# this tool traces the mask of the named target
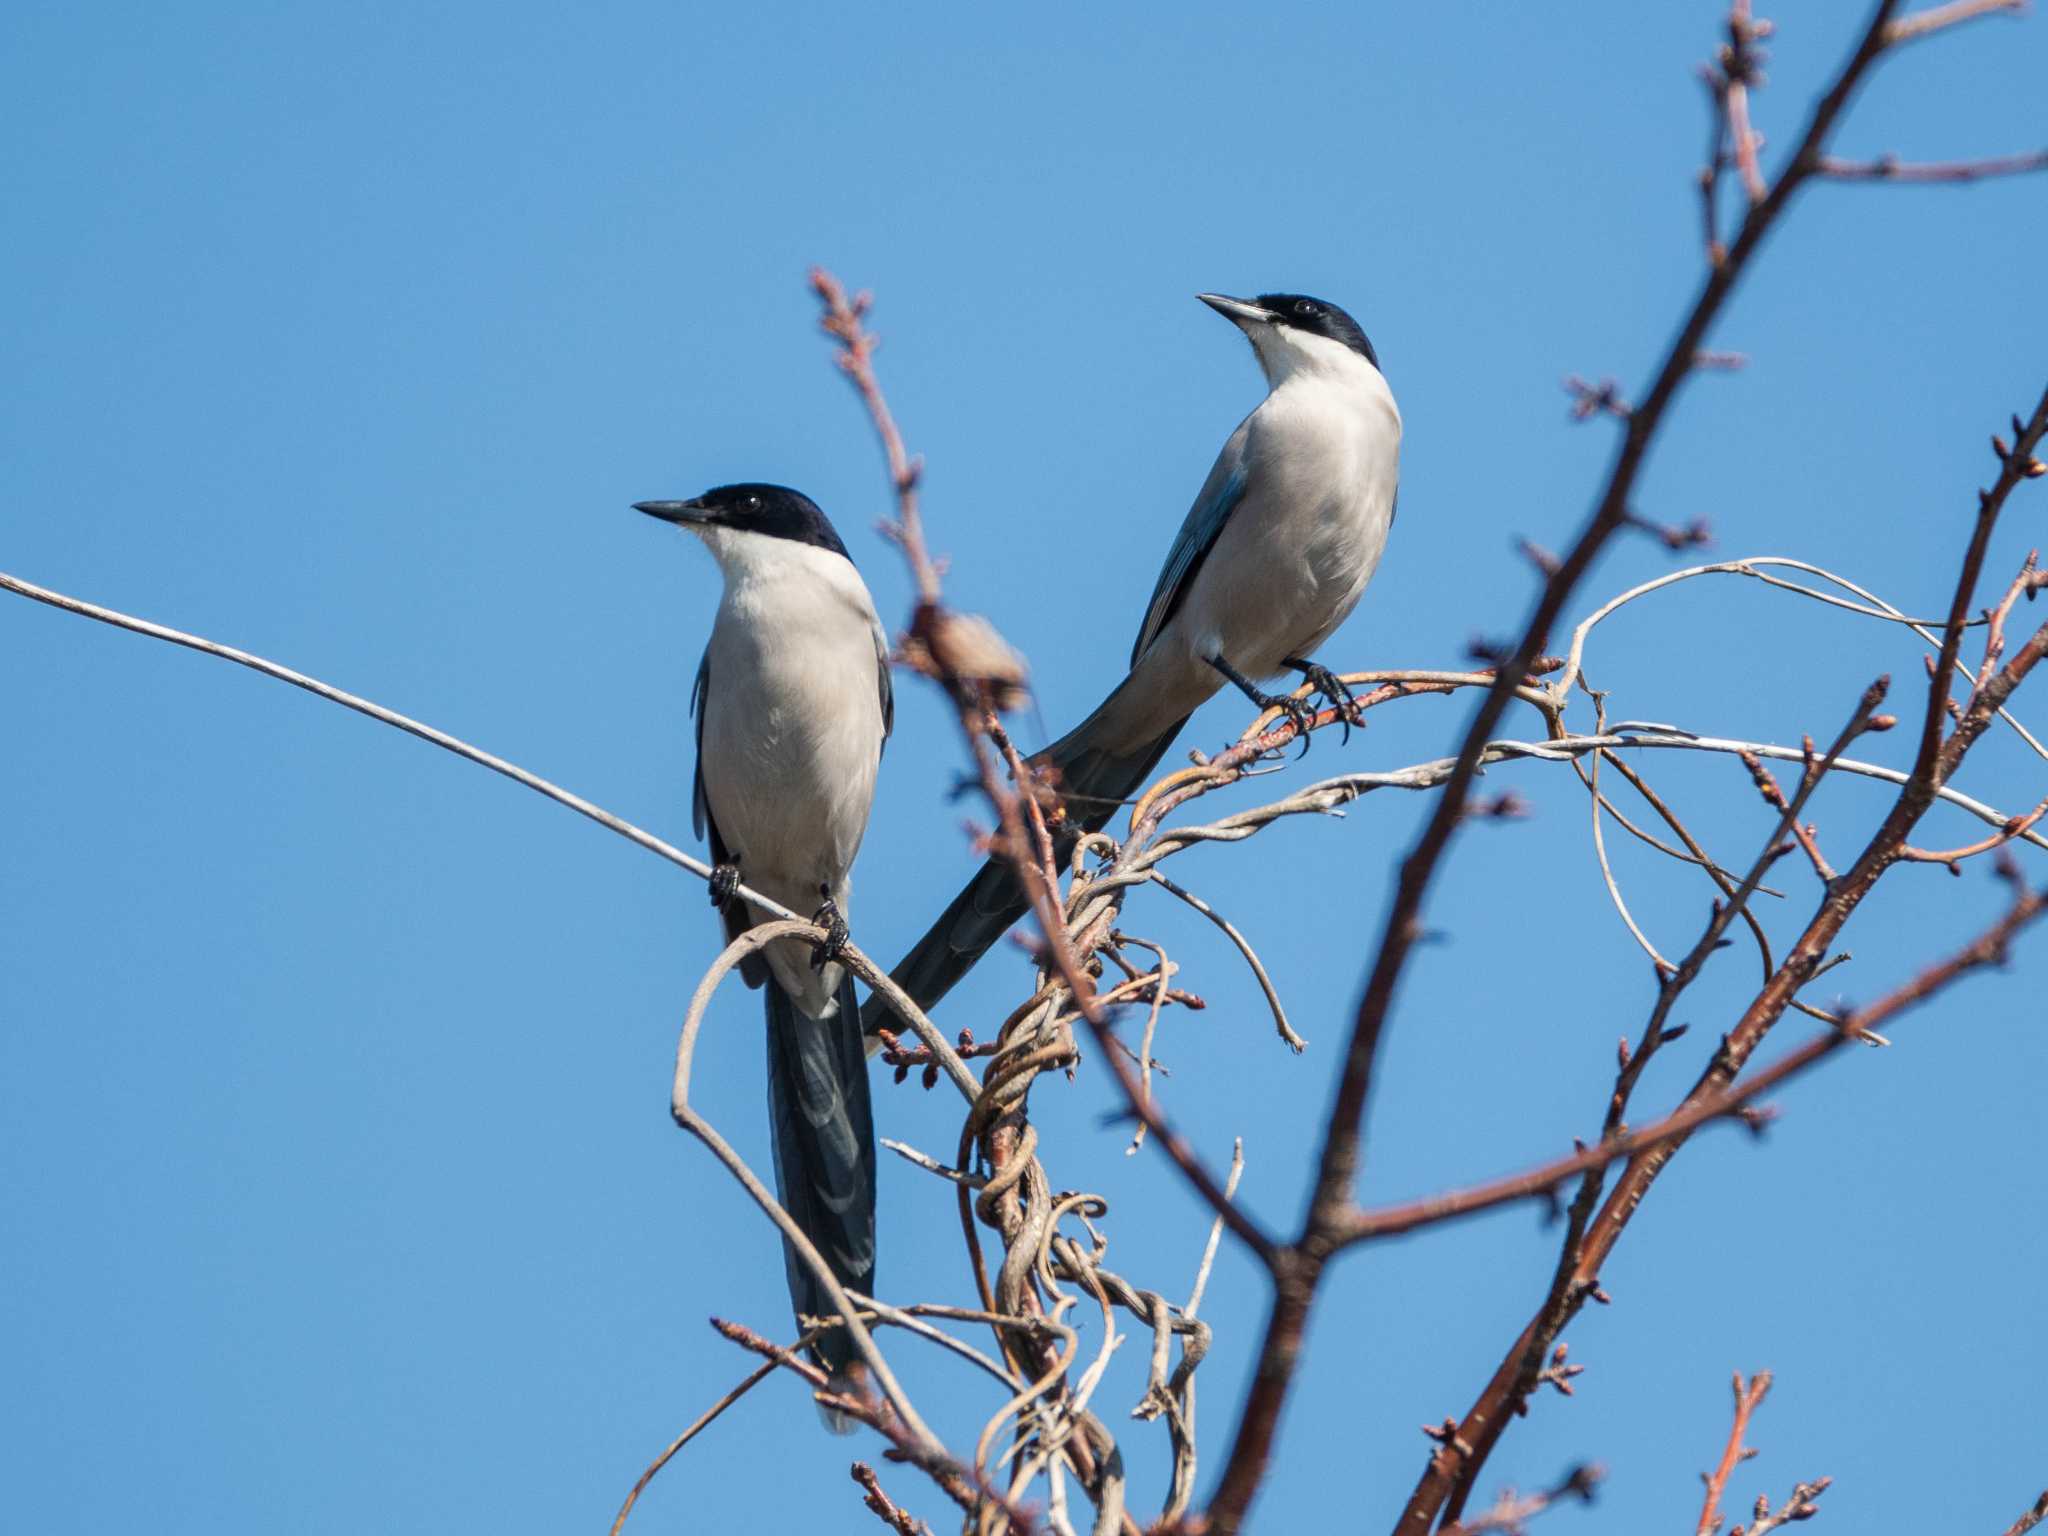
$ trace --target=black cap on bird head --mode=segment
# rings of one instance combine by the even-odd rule
[[[684,501],[647,501],[633,504],[636,511],[690,529],[724,529],[793,541],[847,555],[844,545],[824,512],[808,497],[788,487],[764,483],[741,483],[714,488]]]

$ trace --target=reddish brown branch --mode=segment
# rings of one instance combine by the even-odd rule
[[[1470,721],[1453,770],[1418,841],[1404,860],[1348,1043],[1319,1161],[1310,1212],[1301,1237],[1277,1254],[1276,1290],[1251,1388],[1208,1516],[1215,1532],[1237,1532],[1266,1474],[1281,1409],[1290,1391],[1308,1319],[1336,1229],[1349,1218],[1378,1046],[1410,954],[1425,929],[1424,903],[1463,814],[1481,754],[1521,679],[1597,557],[1624,525],[1642,465],[1708,334],[1761,244],[1812,171],[1843,109],[1879,56],[1897,4],[1885,0],[1813,114],[1784,172],[1745,216],[1723,262],[1712,268],[1646,394],[1625,425],[1614,465],[1589,521],[1542,589],[1517,644]],[[1401,1520],[1403,1532],[1425,1529],[1451,1490],[1448,1476],[1428,1479]]]
[[[1485,1415],[1469,1422],[1457,1458],[1442,1452],[1433,1458],[1424,1482],[1441,1481],[1445,1519],[1456,1520],[1509,1416],[1522,1414],[1539,1381],[1543,1354],[1586,1299],[1600,1294],[1596,1275],[1584,1269],[1587,1236],[1602,1189],[1599,1169],[1589,1169],[1573,1202],[1565,1242],[1549,1288],[1533,1321],[1501,1364],[1488,1391],[1500,1396]],[[1663,976],[1640,1051],[1622,1063],[1601,1135],[1603,1145],[1618,1139],[1630,1095],[1652,1053],[1683,1030],[1667,1028],[1673,1008],[1716,951],[1737,915],[1746,912],[1764,874],[1782,851],[1780,841],[1822,779],[1854,739],[1882,719],[1874,713],[1885,695],[1888,680],[1880,679],[1865,692],[1825,755],[1815,755],[1809,745],[1807,767],[1759,855],[1724,903],[1716,903],[1709,923],[1675,970]],[[1746,1116],[1756,1112],[1737,1105],[1733,1112]]]
[[[2032,453],[2048,432],[2048,391],[2044,393],[2030,420],[2023,425],[2014,417],[2015,448],[2000,456],[2000,473],[1991,491],[1980,491],[1978,514],[1948,615],[1941,650],[1931,672],[1929,693],[1913,779],[1927,781],[1929,792],[1947,777],[1939,771],[1943,725],[1952,704],[1951,693],[1965,626],[1999,512],[2013,489],[2024,479],[2032,478]],[[1988,680],[1973,689],[1971,701],[1973,708],[1990,686]],[[2001,622],[1986,643],[2004,644]]]
[[[2006,646],[2006,626],[2013,608],[2022,595],[2030,602],[2042,587],[2048,584],[2048,573],[2038,569],[2038,551],[2031,551],[2001,600],[1988,615],[1984,659],[1979,672],[1973,682],[1973,692],[1986,686],[1998,663],[2002,660]],[[2021,471],[2025,477],[2037,479],[2038,461],[2029,461]],[[1998,451],[2001,463],[2008,462],[2011,456],[2009,451]],[[2003,445],[1994,437],[1994,448],[2002,450]]]
[[[882,1489],[874,1469],[865,1462],[855,1461],[850,1468],[850,1476],[864,1491],[864,1505],[900,1536],[930,1536],[930,1528],[894,1503]]]
[[[1724,1450],[1715,1471],[1705,1478],[1706,1488],[1702,1511],[1695,1536],[1715,1536],[1723,1523],[1719,1508],[1729,1476],[1740,1462],[1754,1457],[1757,1453],[1743,1444],[1751,1417],[1773,1384],[1770,1371],[1758,1372],[1746,1385],[1739,1371],[1732,1377],[1735,1403],[1732,1427]]]
[[[1980,493],[1977,522],[1957,581],[1942,658],[1935,668],[1921,756],[1883,823],[1848,870],[1839,876],[1797,942],[1728,1034],[1680,1108],[1681,1115],[1725,1095],[1771,1028],[1822,966],[1837,934],[1904,847],[1908,835],[2010,695],[2048,650],[2048,624],[1975,692],[1946,740],[1941,736],[1945,702],[1966,615],[1979,579],[1992,527],[2048,428],[2048,390],[2044,393],[1991,489]],[[1426,1469],[1398,1527],[1404,1535],[1425,1530],[1441,1508],[1456,1518],[1456,1498],[1497,1443],[1510,1405],[1524,1400],[1527,1363],[1596,1289],[1600,1268],[1684,1137],[1678,1135],[1632,1155],[1586,1234],[1560,1307],[1547,1300],[1511,1348],[1459,1427],[1457,1455],[1440,1450]],[[1896,995],[1902,1004],[1926,995],[1923,984],[1940,985],[1940,967]],[[1996,953],[1993,948],[1957,958],[1965,969]],[[1866,1014],[1855,1021],[1860,1028],[1874,1021]]]
[[[1767,803],[1782,812],[1788,810],[1788,802],[1775,777],[1756,754],[1745,750],[1739,754],[1739,759],[1749,771],[1753,782]],[[1824,887],[1837,877],[1819,848],[1816,829],[1811,823],[1802,825],[1795,817],[1790,819],[1790,828]]]
[[[2048,798],[2044,800],[2029,812],[2010,819],[1996,832],[1974,843],[1947,850],[1924,850],[1911,845],[1902,845],[1898,854],[1900,861],[1934,863],[1946,865],[1952,874],[1960,874],[1959,865],[1963,860],[1997,850],[2033,827],[2048,813]]]
[[[2048,893],[2021,889],[2001,920],[1955,954],[1927,968],[1872,1005],[1847,1015],[1840,1029],[1821,1033],[1732,1089],[1692,1098],[1673,1113],[1635,1131],[1619,1131],[1590,1146],[1531,1170],[1461,1190],[1376,1209],[1353,1208],[1342,1221],[1336,1241],[1345,1245],[1395,1236],[1518,1201],[1546,1198],[1575,1176],[1666,1147],[1716,1119],[1739,1115],[1746,1105],[1854,1041],[1864,1039],[1889,1020],[1932,997],[1972,971],[2002,963],[2012,939],[2048,911]],[[1622,1065],[1639,1067],[1650,1048],[1638,1052]],[[1680,1032],[1671,1029],[1660,1038],[1668,1041]]]
[[[898,506],[896,522],[886,527],[890,537],[901,546],[911,567],[920,607],[935,606],[939,600],[939,576],[924,543],[917,496],[922,464],[909,456],[872,368],[872,358],[879,341],[862,324],[873,300],[865,291],[849,298],[839,280],[820,266],[812,268],[809,280],[825,309],[820,325],[840,343],[836,361],[853,383],[870,414],[885,455]]]
[[[907,1437],[886,1404],[872,1398],[832,1392],[828,1374],[807,1359],[737,1323],[713,1317],[712,1327],[730,1341],[795,1374],[811,1385],[818,1403],[865,1424],[889,1439],[901,1459],[920,1468],[964,1511],[973,1516],[985,1502],[1000,1510],[1022,1536],[1036,1530],[1032,1517],[978,1478],[972,1470],[947,1457],[928,1454]]]
[[[2038,1496],[2033,1505],[2008,1528],[2003,1536],[2024,1536],[2048,1519],[2048,1490]]]

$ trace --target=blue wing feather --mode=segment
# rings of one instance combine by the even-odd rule
[[[689,712],[695,720],[695,741],[696,759],[692,797],[692,824],[695,835],[701,838],[705,836],[708,819],[708,804],[704,786],[702,759],[704,720],[703,704],[708,682],[709,657],[707,648],[697,671],[690,695]],[[721,843],[714,826],[711,834],[714,845]]]
[[[1181,527],[1163,565],[1131,654],[1132,667],[1180,608],[1202,564],[1245,492],[1248,476],[1247,431],[1242,425],[1225,445]]]

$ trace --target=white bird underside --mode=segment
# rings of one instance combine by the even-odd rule
[[[1198,522],[1211,517],[1233,481],[1243,486],[1181,591],[1161,582],[1129,678],[1095,722],[1098,743],[1119,748],[1140,743],[1170,728],[1215,692],[1222,681],[1209,659],[1219,655],[1252,679],[1267,679],[1282,672],[1285,657],[1309,658],[1353,611],[1376,570],[1393,521],[1402,431],[1401,416],[1382,374],[1364,358],[1325,338],[1283,332],[1259,348],[1272,391],[1229,437],[1182,531],[1181,542],[1206,536]]]
[[[863,837],[887,726],[883,702],[885,643],[871,600],[851,563],[838,553],[808,545],[715,531],[707,539],[724,570],[726,585],[707,650],[700,761],[705,810],[745,884],[797,913],[808,914],[829,894],[843,916],[849,916],[850,872]],[[831,1017],[843,969],[835,964],[813,970],[811,946],[786,939],[764,952],[774,978],[807,1015]],[[753,922],[769,916],[752,908]]]

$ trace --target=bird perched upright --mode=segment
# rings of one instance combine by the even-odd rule
[[[1051,769],[1067,813],[1067,838],[1101,827],[1144,782],[1192,712],[1228,681],[1261,708],[1281,708],[1300,721],[1307,712],[1297,701],[1262,691],[1257,683],[1291,669],[1309,679],[1326,699],[1351,706],[1349,690],[1312,656],[1356,606],[1375,570],[1394,519],[1403,421],[1370,342],[1351,316],[1333,304],[1302,295],[1273,293],[1248,300],[1203,293],[1199,299],[1237,325],[1250,342],[1270,392],[1228,437],[1164,561],[1133,648],[1128,675],[1084,722],[1033,760]],[[892,974],[919,1006],[930,1009],[1027,908],[1028,900],[1008,862],[991,858]],[[886,1022],[881,1002],[869,999],[867,1027]]]
[[[636,503],[636,510],[679,526],[701,539],[720,566],[724,589],[691,696],[698,745],[692,821],[709,845],[715,867],[710,896],[732,938],[769,918],[734,893],[740,883],[794,911],[816,908],[832,939],[823,949],[783,939],[740,962],[744,981],[763,990],[774,1158],[780,1201],[844,1286],[872,1294],[875,1257],[875,1147],[870,1092],[852,979],[834,959],[847,937],[849,875],[865,831],[882,751],[894,719],[887,642],[870,595],[828,518],[807,496],[773,484],[740,484],[716,488],[690,500]],[[836,1316],[829,1293],[786,1242],[784,1268],[798,1315]],[[844,1329],[824,1334],[814,1352],[843,1388],[859,1391],[860,1362]],[[827,1414],[834,1429],[852,1427]]]

